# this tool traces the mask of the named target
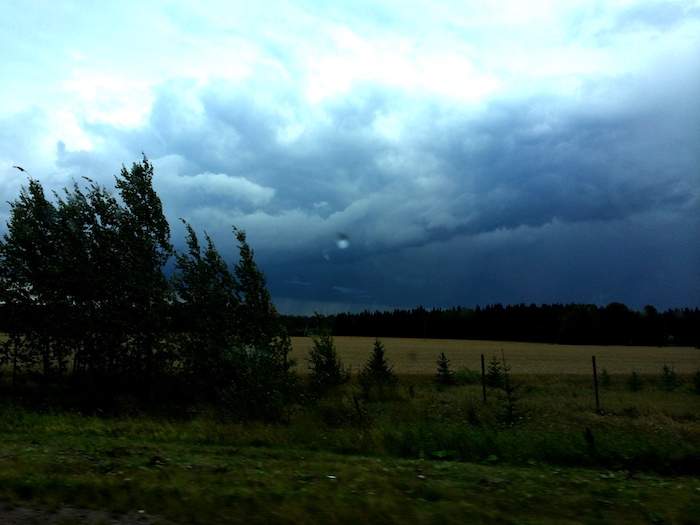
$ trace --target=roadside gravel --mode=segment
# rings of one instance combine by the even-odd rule
[[[76,525],[80,524],[101,525],[171,525],[172,522],[161,517],[150,515],[144,512],[133,511],[123,515],[115,516],[106,511],[96,510],[78,509],[67,507],[56,510],[47,510],[35,507],[25,502],[11,505],[0,502],[0,524],[5,525]]]

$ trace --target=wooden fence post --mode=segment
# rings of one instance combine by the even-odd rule
[[[482,387],[483,399],[484,404],[487,404],[486,389],[486,383],[485,362],[485,358],[484,354],[481,354]]]
[[[592,361],[593,373],[595,393],[596,407],[597,412],[600,412],[599,391],[598,386],[597,372],[596,363],[596,357],[592,355]]]

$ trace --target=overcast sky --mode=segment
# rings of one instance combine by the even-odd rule
[[[184,246],[183,217],[201,234],[206,229],[228,261],[237,255],[231,224],[245,230],[280,312],[296,313],[520,303],[624,303],[634,309],[700,306],[700,1],[379,1],[108,1],[0,0],[0,228],[5,232],[9,206],[28,177],[11,166],[20,165],[52,191],[86,175],[112,188],[122,164],[130,165],[145,153],[156,167],[155,188],[162,198],[176,247]]]

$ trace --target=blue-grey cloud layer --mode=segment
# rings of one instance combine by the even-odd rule
[[[30,102],[3,109],[0,120],[8,134],[0,143],[3,195],[18,191],[17,174],[5,169],[13,164],[32,165],[34,150],[43,154],[32,174],[57,186],[85,174],[109,184],[113,173],[145,152],[157,167],[156,183],[179,244],[184,236],[175,219],[183,216],[199,231],[206,229],[229,258],[236,253],[230,225],[245,229],[281,311],[333,310],[521,302],[626,302],[632,308],[700,305],[700,80],[697,2],[639,3],[602,14],[589,12],[585,3],[563,12],[554,25],[542,21],[567,55],[582,60],[570,66],[547,37],[536,38],[524,60],[528,68],[522,73],[516,59],[526,30],[506,16],[499,39],[471,20],[468,7],[453,8],[451,17],[432,14],[422,27],[420,9],[368,3],[362,17],[352,8],[286,7],[298,22],[297,32],[266,21],[265,12],[242,12],[249,24],[213,19],[205,8],[194,13],[182,5],[158,11],[163,23],[178,35],[176,50],[191,36],[203,51],[220,50],[219,38],[236,48],[226,62],[210,65],[205,76],[184,71],[150,78],[146,96],[138,84],[124,82],[124,90],[144,99],[139,120],[129,122],[129,104],[109,99],[97,108],[84,93],[73,110],[74,128],[61,130],[50,106]],[[384,68],[407,75],[403,82],[371,62],[374,55],[396,58]],[[633,49],[649,50],[649,38],[658,42],[654,59],[642,60]],[[459,52],[444,63],[455,71],[430,69],[456,48]],[[475,11],[474,20],[491,20],[492,14]],[[331,70],[333,55],[346,69]],[[415,71],[433,71],[433,77],[422,79]],[[453,47],[439,48],[440,37]]]

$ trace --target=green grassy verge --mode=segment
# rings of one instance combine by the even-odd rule
[[[380,402],[356,400],[353,384],[317,405],[296,408],[286,425],[242,424],[210,411],[176,419],[141,416],[102,418],[59,412],[29,412],[9,403],[0,406],[0,501],[6,510],[28,504],[53,511],[65,506],[107,510],[116,517],[136,511],[165,523],[567,523],[696,523],[700,512],[700,398],[683,383],[673,392],[662,391],[648,377],[643,392],[628,392],[623,377],[615,377],[601,392],[601,413],[595,412],[592,388],[582,377],[520,377],[515,424],[503,421],[506,400],[499,391],[489,390],[488,404],[484,406],[478,384],[438,390],[428,380],[403,381],[391,400]],[[587,428],[595,441],[585,440]]]

